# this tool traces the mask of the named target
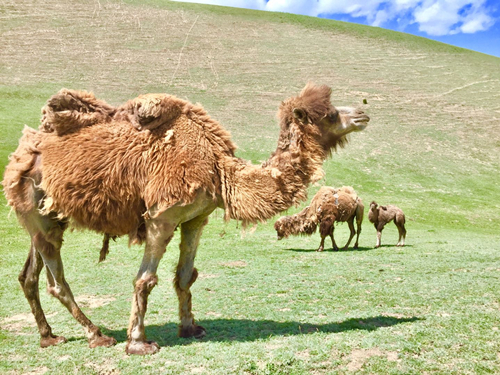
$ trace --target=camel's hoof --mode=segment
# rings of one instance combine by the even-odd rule
[[[197,325],[193,325],[185,328],[180,326],[179,329],[179,337],[186,338],[195,337],[193,338],[199,339],[203,338],[206,334],[206,329],[201,326]]]
[[[323,250],[323,248],[319,248],[315,251],[320,252],[324,251]]]
[[[338,252],[340,249],[337,247],[332,248],[333,251]]]
[[[126,348],[126,353],[129,355],[148,355],[157,353],[160,349],[160,347],[156,342],[152,341],[141,341],[139,342],[128,342]]]
[[[65,337],[61,336],[56,336],[52,335],[49,337],[41,338],[40,342],[40,346],[43,348],[45,348],[51,346],[58,345],[58,344],[67,342],[67,340]]]
[[[90,348],[103,347],[108,347],[116,345],[117,341],[113,337],[102,335],[89,342],[89,346]]]

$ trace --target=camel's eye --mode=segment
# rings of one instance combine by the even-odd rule
[[[338,112],[336,111],[334,112],[332,112],[328,114],[328,119],[332,122],[336,122],[338,118]]]

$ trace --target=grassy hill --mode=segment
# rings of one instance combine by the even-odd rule
[[[2,175],[9,154],[15,149],[24,124],[37,128],[44,101],[62,87],[90,90],[113,105],[147,92],[166,92],[201,104],[230,131],[239,147],[238,156],[260,163],[276,148],[278,129],[275,116],[280,101],[299,92],[308,80],[333,87],[333,104],[365,107],[372,120],[366,131],[352,135],[350,144],[325,163],[326,178],[320,184],[353,186],[368,206],[371,200],[399,205],[408,216],[408,247],[401,251],[388,247],[372,250],[376,234],[366,218],[361,240],[362,252],[316,254],[310,251],[320,242],[317,236],[277,242],[270,222],[242,238],[235,223],[223,224],[220,212],[215,213],[203,237],[197,266],[209,276],[196,282],[194,307],[213,337],[204,343],[175,339],[175,295],[167,282],[152,294],[149,323],[156,327],[147,333],[167,348],[144,363],[137,359],[123,358],[123,343],[108,351],[87,349],[80,329],[54,299],[43,302],[58,329],[76,337],[68,345],[39,352],[34,324],[13,328],[14,317],[30,312],[15,279],[26,257],[29,241],[0,197],[0,281],[0,369],[14,373],[44,369],[61,373],[75,369],[83,373],[105,372],[102,357],[115,364],[112,373],[143,370],[188,371],[259,373],[362,371],[387,373],[500,371],[498,360],[498,304],[499,260],[500,194],[500,59],[413,36],[371,27],[302,16],[154,0],[131,1],[63,2],[47,0],[43,4],[24,0],[4,2],[0,7],[0,171]],[[86,310],[96,323],[114,330],[116,339],[124,341],[131,288],[124,288],[133,278],[140,261],[140,248],[128,249],[124,240],[113,245],[110,262],[95,267],[100,238],[87,232],[66,234],[66,273],[76,295],[100,294],[117,300],[104,307]],[[164,262],[163,280],[169,280],[177,254],[176,244],[172,244]],[[381,241],[386,244],[396,243],[396,228],[387,228]],[[103,290],[96,292],[96,271],[111,281],[100,283]],[[320,318],[310,318],[311,305],[319,309]],[[282,297],[291,302],[284,307],[273,306]],[[166,318],[170,335],[161,341]],[[318,334],[294,334],[303,327]],[[25,343],[29,348],[29,358],[19,352]],[[399,278],[409,283],[403,285],[386,283]],[[249,296],[257,303],[237,305]],[[461,350],[464,362],[451,360]],[[341,243],[345,225],[336,230]],[[326,294],[329,284],[337,297]],[[303,304],[301,292],[310,296]],[[211,290],[222,292],[212,299]],[[319,188],[312,186],[310,196]],[[406,328],[405,322],[417,322]]]

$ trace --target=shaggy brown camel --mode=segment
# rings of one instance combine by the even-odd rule
[[[115,339],[104,335],[80,310],[65,279],[60,252],[65,229],[69,226],[87,228],[105,234],[104,244],[114,236],[128,235],[130,243],[145,243],[145,251],[135,282],[126,349],[127,354],[150,354],[159,351],[159,345],[146,339],[144,323],[148,296],[157,282],[157,268],[176,227],[180,229],[180,252],[174,283],[179,302],[179,337],[203,337],[206,329],[196,324],[191,309],[191,287],[199,274],[193,264],[202,232],[210,214],[217,206],[225,209],[225,219],[233,218],[247,224],[266,220],[307,198],[307,185],[323,177],[322,164],[335,148],[346,146],[346,134],[364,129],[370,118],[361,111],[353,108],[336,108],[330,103],[331,88],[308,84],[299,95],[283,101],[278,112],[280,131],[277,149],[263,165],[255,165],[234,156],[235,148],[228,132],[200,107],[166,94],[142,95],[115,109],[86,92],[62,90],[50,99],[43,110],[42,124],[39,131],[26,127],[18,148],[11,156],[3,181],[6,198],[31,236],[30,252],[19,279],[36,320],[41,337],[41,346],[46,347],[66,341],[64,337],[53,334],[42,309],[38,293],[39,274],[45,264],[47,271],[48,291],[62,302],[86,331],[90,347],[115,345]]]
[[[325,238],[330,235],[334,251],[338,251],[339,249],[334,239],[334,222],[347,222],[350,230],[350,236],[343,250],[347,250],[350,243],[357,232],[356,242],[353,249],[358,249],[358,243],[364,211],[364,206],[361,199],[356,194],[352,187],[342,187],[338,189],[332,187],[324,186],[315,194],[310,205],[300,212],[291,216],[280,217],[275,223],[274,227],[280,240],[285,237],[298,234],[311,235],[316,231],[318,224],[320,228],[321,242],[317,251],[323,251]],[[356,219],[357,227],[357,231],[354,228],[354,219]]]
[[[405,216],[402,210],[396,206],[392,205],[380,206],[374,201],[370,205],[370,209],[368,215],[369,221],[374,224],[377,231],[377,241],[375,247],[376,248],[380,247],[381,243],[381,233],[385,225],[393,220],[398,230],[399,234],[399,238],[398,242],[396,246],[404,246],[405,244],[406,231],[405,226]]]

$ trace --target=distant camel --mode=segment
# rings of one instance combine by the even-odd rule
[[[198,275],[194,262],[203,227],[207,224],[208,216],[218,207],[225,208],[225,219],[241,220],[245,224],[266,220],[307,198],[307,186],[323,177],[322,164],[334,149],[346,146],[348,133],[365,129],[370,118],[361,111],[348,107],[335,108],[330,101],[331,91],[330,87],[307,84],[299,95],[283,101],[278,112],[280,131],[277,149],[267,161],[260,165],[254,165],[235,156],[235,146],[226,130],[200,107],[167,94],[147,94],[131,100],[116,109],[89,93],[63,89],[49,100],[43,110],[42,122],[39,131],[26,127],[17,150],[12,154],[4,176],[3,185],[8,204],[14,208],[21,223],[31,235],[30,253],[18,278],[36,320],[41,337],[40,346],[45,347],[67,341],[64,337],[54,335],[41,307],[38,291],[39,275],[45,264],[47,269],[48,291],[61,301],[86,331],[90,347],[114,345],[116,340],[103,334],[80,310],[65,279],[61,254],[63,234],[69,225],[90,229],[105,235],[102,256],[106,253],[106,243],[115,236],[129,235],[129,243],[146,243],[143,259],[135,281],[126,349],[127,354],[152,354],[159,350],[159,345],[146,339],[144,322],[148,296],[157,282],[157,267],[177,227],[180,232],[180,254],[173,284],[178,295],[180,324],[178,334],[182,337],[203,337],[207,331],[201,326],[196,324],[191,309],[191,287]]]
[[[405,216],[402,210],[396,206],[392,205],[380,206],[374,201],[370,205],[370,209],[368,215],[369,221],[374,224],[377,231],[377,241],[375,247],[378,248],[381,244],[381,233],[385,225],[393,220],[399,231],[399,238],[398,242],[396,246],[404,246],[405,244],[406,231],[405,226]]]
[[[326,186],[323,186],[316,194],[313,198],[310,205],[300,212],[294,215],[279,218],[275,223],[274,227],[278,235],[278,239],[298,234],[311,235],[316,231],[318,224],[320,228],[321,242],[317,251],[323,251],[325,238],[330,235],[334,252],[339,250],[334,239],[334,222],[347,222],[350,230],[350,236],[343,250],[347,250],[350,243],[355,234],[357,233],[356,241],[354,245],[354,249],[358,249],[358,243],[364,212],[364,206],[361,199],[356,194],[352,187],[342,187],[338,189]],[[354,219],[356,219],[357,225],[357,232],[354,228]]]

